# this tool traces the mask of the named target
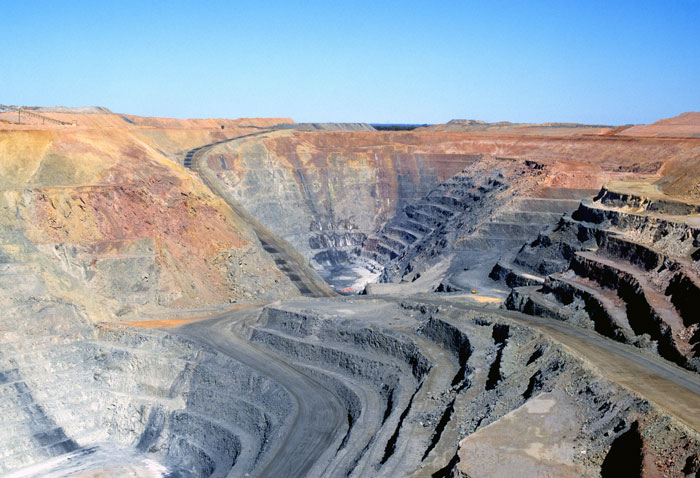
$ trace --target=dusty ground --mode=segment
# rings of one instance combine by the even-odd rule
[[[227,301],[250,301],[258,297],[268,299],[294,294],[294,288],[277,269],[273,261],[261,247],[245,222],[189,173],[176,165],[167,155],[226,134],[238,134],[257,129],[245,129],[255,121],[227,121],[230,130],[212,129],[210,122],[132,119],[137,125],[112,126],[112,122],[125,121],[114,115],[80,115],[85,124],[77,127],[3,126],[0,130],[0,186],[3,191],[2,210],[7,222],[24,235],[63,270],[112,303],[112,313],[123,315],[160,307],[178,307],[221,303]],[[164,126],[176,129],[157,129]]]
[[[75,126],[47,125],[36,119],[13,125],[14,113],[0,113],[0,241],[0,362],[0,473],[15,476],[433,476],[618,476],[621,464],[629,476],[691,476],[699,473],[700,385],[697,373],[682,369],[654,350],[650,337],[624,343],[607,338],[585,320],[581,298],[554,308],[575,311],[574,320],[538,317],[497,309],[512,294],[505,278],[518,278],[532,290],[545,284],[544,274],[519,269],[517,252],[558,235],[544,235],[609,182],[612,205],[599,205],[604,214],[624,214],[614,227],[636,229],[635,240],[653,239],[665,255],[664,267],[694,275],[695,213],[673,216],[672,227],[644,209],[690,207],[698,202],[700,144],[694,136],[696,113],[644,127],[455,123],[409,132],[378,132],[356,125],[271,129],[285,119],[181,120],[114,114],[99,108],[36,111]],[[301,276],[318,281],[308,262],[332,270],[350,255],[375,268],[370,274],[391,282],[367,286],[368,297],[313,297]],[[675,306],[688,318],[689,303],[664,298],[660,283],[673,277],[661,270],[651,305],[673,319]],[[635,264],[654,255],[628,243],[616,252]],[[488,272],[505,253],[503,264],[512,266],[495,279]],[[562,260],[544,247],[540,259]],[[691,323],[683,338],[688,346],[693,340]]]

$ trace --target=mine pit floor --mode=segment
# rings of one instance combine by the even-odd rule
[[[164,478],[170,476],[177,476],[178,470],[172,470],[132,448],[123,448],[110,443],[103,443],[96,445],[79,449],[75,451],[15,472],[5,476],[5,478],[28,478],[32,477],[55,478],[63,478],[67,476],[75,478]]]

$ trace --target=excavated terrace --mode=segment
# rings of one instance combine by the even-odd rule
[[[639,157],[645,151],[678,162],[697,150],[691,140],[548,137],[429,132],[379,134],[362,125],[287,125],[270,129],[274,123],[152,119],[98,112],[66,140],[54,127],[42,129],[55,139],[28,155],[38,171],[53,171],[67,144],[99,144],[129,155],[122,166],[105,154],[99,167],[80,157],[81,172],[47,188],[13,159],[0,206],[0,398],[0,474],[4,476],[285,477],[614,476],[614,469],[633,463],[628,476],[690,476],[700,473],[699,276],[700,218],[696,202],[666,195],[653,180],[661,165]],[[346,293],[364,291],[362,296],[336,296],[318,274]],[[602,166],[594,158],[614,153],[620,156],[616,165]],[[604,181],[632,177],[638,181],[602,187]],[[0,138],[0,152],[14,149],[10,136]],[[97,129],[109,124],[111,140],[103,142]],[[11,126],[26,144],[30,128]],[[148,166],[134,177],[129,169],[139,161]],[[114,128],[129,130],[125,147]],[[129,201],[159,206],[134,210]],[[222,305],[227,294],[240,305]],[[159,227],[137,227],[143,219]],[[577,164],[571,155],[588,154]]]

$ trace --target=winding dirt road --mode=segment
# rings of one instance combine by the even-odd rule
[[[634,392],[665,410],[696,431],[700,431],[700,376],[677,366],[661,358],[626,344],[620,343],[599,335],[594,331],[573,326],[563,322],[524,314],[512,311],[490,309],[468,305],[453,300],[414,299],[418,302],[444,307],[449,306],[469,311],[501,315],[540,332],[566,346],[591,364],[606,378]]]
[[[255,475],[262,477],[306,477],[309,471],[338,436],[347,432],[347,410],[332,391],[316,380],[293,368],[282,359],[248,340],[246,330],[249,325],[257,321],[262,307],[256,307],[223,314],[207,320],[191,323],[170,331],[205,344],[269,377],[287,390],[296,402],[296,408],[284,432],[285,436],[275,438],[276,448],[270,450]]]
[[[184,325],[170,331],[209,345],[224,354],[251,367],[282,385],[291,395],[296,403],[296,410],[292,411],[289,424],[275,441],[276,447],[268,451],[256,475],[262,477],[305,477],[316,464],[331,458],[335,451],[331,444],[347,432],[347,411],[335,393],[317,380],[292,367],[288,361],[265,348],[249,341],[251,328],[257,325],[262,307],[258,306],[224,313],[210,319]],[[390,302],[411,302],[455,308],[469,312],[504,316],[520,324],[534,329],[567,347],[587,361],[604,377],[625,387],[670,413],[694,430],[700,431],[700,377],[673,364],[624,344],[618,343],[590,331],[559,322],[514,312],[477,307],[446,299],[418,298],[410,299],[382,298]]]
[[[308,261],[283,239],[276,235],[251,215],[225,191],[216,177],[215,173],[208,168],[205,163],[206,155],[212,148],[218,145],[265,134],[271,130],[264,130],[259,132],[244,135],[213,143],[203,145],[188,151],[185,156],[183,165],[198,173],[203,182],[217,195],[224,200],[233,211],[247,222],[257,236],[263,248],[272,256],[280,270],[286,274],[302,295],[318,297],[331,297],[337,295],[332,289],[316,272],[308,263]]]

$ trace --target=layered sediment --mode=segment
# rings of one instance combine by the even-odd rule
[[[68,124],[7,124],[0,133],[0,389],[0,474],[10,476],[263,477],[499,476],[631,476],[692,476],[700,472],[699,362],[700,208],[693,194],[699,180],[690,174],[700,146],[691,138],[628,136],[633,129],[590,126],[460,123],[410,132],[376,132],[362,124],[274,126],[289,120],[176,120],[119,115],[100,108],[77,109],[34,110]],[[336,297],[309,267],[332,279],[337,290],[365,292],[366,296]]]
[[[690,369],[698,371],[697,341],[699,293],[698,265],[693,255],[700,246],[700,226],[697,204],[670,197],[652,196],[631,192],[628,185],[612,184],[601,190],[594,200],[584,200],[572,215],[563,217],[556,226],[540,234],[537,240],[523,247],[510,263],[501,263],[498,268],[509,272],[513,276],[512,285],[525,287],[514,289],[506,304],[510,308],[578,322],[617,340],[654,350],[665,358]],[[527,282],[528,278],[520,270],[545,279],[542,287]]]

